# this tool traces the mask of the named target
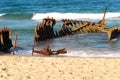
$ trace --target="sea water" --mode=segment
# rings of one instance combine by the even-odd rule
[[[1,0],[0,3],[0,28],[6,26],[12,30],[12,35],[13,33],[12,40],[13,43],[15,32],[18,32],[17,48],[15,52],[16,54],[27,55],[31,55],[34,33],[34,27],[41,22],[43,18],[51,17],[55,18],[58,22],[62,19],[69,19],[89,21],[93,22],[97,22],[101,20],[103,16],[104,8],[107,7],[106,19],[105,23],[108,24],[108,28],[120,25],[120,0],[72,0]],[[86,33],[84,34],[80,34],[72,35],[54,39],[47,40],[43,42],[41,42],[35,45],[35,49],[42,49],[46,46],[48,45],[54,50],[60,49],[61,48],[65,48],[68,52],[68,54],[62,55],[59,56],[82,57],[120,57],[120,42],[119,38],[116,39],[112,41],[108,41],[108,38],[106,33]],[[59,23],[54,27],[58,30],[62,23]]]

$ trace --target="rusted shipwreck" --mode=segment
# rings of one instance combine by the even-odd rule
[[[108,40],[111,40],[119,36],[120,32],[120,30],[119,26],[117,27],[108,28],[108,25],[106,24],[105,23],[106,10],[107,8],[104,9],[104,14],[102,20],[98,21],[100,22],[95,22],[85,21],[77,20],[65,19],[61,20],[63,23],[59,30],[60,31],[55,31],[54,28],[55,24],[56,26],[57,21],[55,19],[51,18],[44,18],[42,22],[42,23],[36,25],[34,29],[34,38],[36,42],[44,41],[48,39],[57,38],[55,37],[60,37],[68,35],[72,35],[78,33],[99,33],[97,32],[103,33],[107,33],[108,37]]]
[[[41,24],[37,24],[34,30],[34,37],[36,42],[48,40],[47,39],[57,38],[55,37],[61,37],[63,36],[75,34],[76,32],[85,33],[100,32],[101,32],[108,26],[102,22],[104,21],[100,22],[94,22],[82,21],[72,20],[66,19],[62,20],[63,22],[63,24],[60,30],[58,31],[54,31],[54,25],[56,24],[56,20],[52,18],[51,19],[47,18],[45,20],[44,18]]]
[[[11,38],[12,36],[12,32],[9,28],[5,27],[4,28],[0,28],[0,52],[3,51],[9,51],[11,47],[13,47]]]
[[[54,26],[56,25],[57,21],[55,19],[51,18],[47,17],[49,18],[44,18],[42,22],[41,23],[36,25],[34,29],[34,38],[36,42],[43,41],[44,41],[48,39],[57,38],[55,37],[60,37],[68,35],[71,35],[77,33],[77,32],[82,33],[88,33],[99,32],[103,32],[107,27],[107,25],[105,23],[106,7],[105,9],[104,11],[104,15],[101,21],[97,22],[93,22],[85,21],[77,20],[65,19],[61,20],[63,23],[59,30],[57,31],[54,30]]]

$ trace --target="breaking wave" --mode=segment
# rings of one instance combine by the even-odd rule
[[[6,14],[0,14],[0,16],[4,16]]]
[[[50,13],[37,13],[33,14],[32,19],[33,20],[40,20],[44,18],[45,18],[49,17],[47,16],[52,17],[58,20],[65,19],[75,19],[79,20],[84,19],[90,19],[97,20],[101,20],[104,14],[102,13],[63,13],[54,12]],[[106,19],[115,20],[120,20],[120,13],[118,12],[119,13],[113,12],[114,13],[108,12],[106,14]]]

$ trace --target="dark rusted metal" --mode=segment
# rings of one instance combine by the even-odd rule
[[[11,32],[12,32],[9,28],[5,27],[3,28],[1,28],[0,31],[0,51],[9,51],[12,46],[13,48],[11,37]]]

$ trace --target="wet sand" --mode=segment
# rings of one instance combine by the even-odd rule
[[[78,58],[60,57],[41,57],[31,56],[9,55],[0,55],[0,80],[119,80],[120,78],[120,58]]]

